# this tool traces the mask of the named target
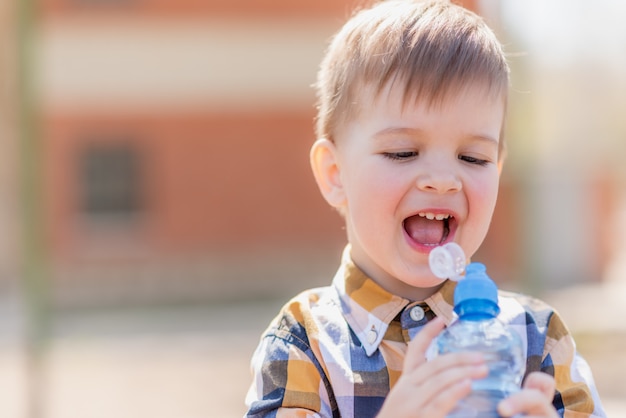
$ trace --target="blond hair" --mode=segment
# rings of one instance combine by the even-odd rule
[[[321,64],[316,85],[318,101],[318,112],[316,124],[316,136],[334,141],[337,127],[358,112],[357,95],[366,89],[370,89],[376,97],[388,83],[404,83],[404,102],[410,98],[426,100],[431,104],[439,103],[449,95],[468,84],[478,82],[485,84],[490,93],[502,94],[505,102],[509,83],[509,68],[500,44],[494,34],[481,17],[448,1],[390,0],[377,3],[373,7],[357,12],[332,39]]]

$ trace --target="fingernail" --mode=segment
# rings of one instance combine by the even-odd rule
[[[502,415],[506,417],[512,416],[514,412],[512,406],[508,401],[504,400],[498,405],[498,412]]]
[[[489,372],[489,367],[483,364],[484,365],[480,365],[474,366],[475,374],[476,377],[481,377],[486,376]]]

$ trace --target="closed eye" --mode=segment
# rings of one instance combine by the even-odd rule
[[[489,164],[490,162],[489,160],[481,159],[474,157],[466,155],[459,155],[459,159],[468,163],[481,166],[485,166]]]
[[[414,151],[402,151],[400,152],[386,152],[382,153],[383,156],[389,159],[394,160],[407,160],[415,157],[418,156],[418,152]]]

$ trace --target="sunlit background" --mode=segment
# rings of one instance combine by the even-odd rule
[[[55,418],[143,417],[160,418],[238,417],[245,412],[243,401],[249,382],[248,361],[261,332],[287,298],[306,288],[330,283],[345,241],[340,219],[320,198],[308,166],[308,149],[313,141],[314,95],[311,86],[325,46],[359,0],[320,0],[304,2],[285,0],[6,0],[0,3],[0,289],[0,417]],[[484,16],[504,43],[512,68],[512,88],[507,133],[508,152],[497,210],[489,236],[475,259],[483,261],[503,288],[525,291],[556,305],[577,338],[579,349],[591,364],[610,417],[626,417],[626,387],[620,382],[626,371],[626,163],[626,2],[619,0],[466,0],[461,3]]]

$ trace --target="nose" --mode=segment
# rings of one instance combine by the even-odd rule
[[[416,182],[417,188],[423,191],[433,192],[441,194],[461,191],[462,183],[458,176],[453,171],[442,168],[432,168],[418,175]]]

